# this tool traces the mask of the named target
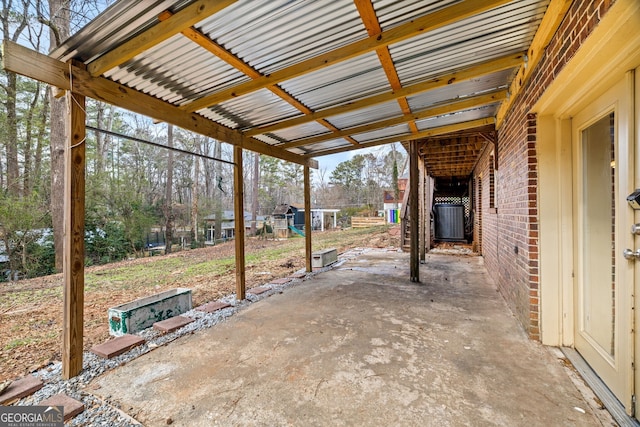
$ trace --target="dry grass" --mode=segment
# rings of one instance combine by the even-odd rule
[[[235,288],[234,242],[228,242],[217,246],[87,268],[85,273],[84,336],[85,349],[108,339],[107,308],[176,287],[192,288],[194,307],[234,292]],[[4,285],[0,289],[0,382],[22,376],[60,358],[62,319],[62,275],[53,275]],[[247,288],[257,286],[275,278],[284,277],[304,267],[304,239],[296,238],[280,241],[268,241],[251,238],[246,240],[246,272]],[[399,246],[397,230],[383,226],[374,228],[314,233],[314,250],[335,247],[341,252],[354,247],[378,247]]]

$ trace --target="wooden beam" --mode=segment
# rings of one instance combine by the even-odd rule
[[[65,181],[63,269],[64,287],[64,315],[62,357],[62,378],[68,379],[81,373],[83,362],[84,288],[84,276],[85,198],[86,132],[85,125],[86,117],[84,96],[68,92],[67,97],[68,117],[67,126],[69,138],[65,153]]]
[[[280,148],[287,149],[309,145],[329,140],[348,135],[355,135],[416,120],[421,120],[427,118],[451,113],[492,104],[500,101],[506,98],[506,91],[497,92],[471,97],[444,104],[438,105],[407,116],[407,115],[360,126],[344,129],[338,132],[297,140],[277,146]]]
[[[545,50],[564,18],[573,0],[551,0],[527,52],[527,62],[521,65],[509,88],[510,97],[502,103],[496,115],[496,127],[500,128],[509,109],[534,70],[542,58]]]
[[[245,249],[244,244],[245,236],[244,213],[244,201],[242,147],[235,146],[233,151],[234,157],[234,202],[235,240],[236,296],[237,301],[246,299],[246,282],[245,259]]]
[[[432,206],[434,187],[434,181],[429,170],[425,164],[426,182],[426,204],[425,211],[430,214],[425,216],[424,220],[426,224],[425,229],[425,252],[428,252],[431,248],[431,222],[430,215],[432,210]]]
[[[199,0],[172,15],[169,19],[159,22],[142,33],[137,35],[88,64],[88,72],[95,77],[101,75],[107,71],[126,62],[134,57],[179,33],[183,30],[215,14],[235,2],[237,0]]]
[[[415,153],[417,160],[418,169],[417,173],[419,181],[418,182],[418,196],[419,218],[418,225],[419,231],[418,235],[419,239],[419,258],[421,262],[424,262],[426,258],[426,225],[430,219],[429,211],[426,211],[425,180],[426,180],[425,165],[424,159],[420,155],[418,149]]]
[[[436,29],[494,8],[509,2],[511,0],[466,0],[441,9],[434,12],[393,28],[378,35],[361,40],[279,70],[255,80],[240,84],[205,97],[183,106],[190,113],[260,89],[291,79],[373,51],[379,48],[387,46]]]
[[[408,204],[409,216],[410,244],[410,278],[411,282],[420,282],[419,273],[420,258],[419,253],[419,202],[418,191],[419,187],[418,182],[419,178],[418,163],[419,158],[418,151],[418,140],[410,140],[409,145],[409,200]]]
[[[312,272],[312,242],[311,237],[312,233],[311,220],[311,194],[310,171],[309,166],[304,166],[304,217],[305,225],[304,229],[305,237],[305,264],[307,272]]]
[[[75,93],[111,104],[161,121],[173,124],[184,129],[208,136],[233,145],[256,152],[303,165],[308,161],[295,154],[244,136],[241,132],[223,126],[195,113],[188,113],[169,103],[101,77],[92,77],[87,71],[75,66],[67,64],[9,41],[5,40],[2,46],[3,69],[11,71],[65,90],[70,90],[72,85]],[[313,168],[313,164],[307,163]]]
[[[350,146],[310,153],[305,155],[306,158],[325,156],[326,155],[349,151],[397,142],[407,141],[413,139],[427,138],[432,136],[456,132],[462,130],[475,128],[496,123],[495,119],[492,117],[488,118],[480,119],[438,127],[428,129],[417,134],[409,134],[398,136],[385,138],[368,142],[361,143],[357,148]]]
[[[262,74],[247,63],[212,40],[200,31],[193,27],[189,27],[181,32],[183,35],[229,64],[249,77],[255,79],[262,77]],[[265,88],[270,91],[300,111],[305,114],[311,114],[312,110],[280,87],[276,85],[270,85]],[[337,128],[325,120],[318,120],[318,123],[332,131],[337,131]],[[169,19],[173,14],[169,11],[165,11],[158,17],[162,21]],[[348,139],[352,144],[357,145],[356,140]]]
[[[256,128],[245,132],[245,136],[253,136],[267,133],[307,123],[322,118],[330,117],[388,102],[404,96],[414,95],[485,75],[516,67],[522,63],[523,54],[514,54],[467,67],[447,75],[435,77],[420,83],[397,90],[372,96],[348,103],[318,111],[312,114],[298,117],[280,122],[275,124]]]
[[[382,29],[380,25],[371,0],[353,0],[367,31],[369,37],[377,36],[382,33]],[[388,46],[375,49],[382,67],[393,90],[398,90],[403,87],[398,76],[397,71],[389,50]],[[411,110],[406,97],[400,97],[397,101],[404,115],[411,115]],[[417,133],[418,129],[414,120],[407,121],[412,133]]]

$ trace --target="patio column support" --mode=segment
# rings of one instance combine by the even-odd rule
[[[62,356],[62,378],[68,379],[78,375],[82,369],[83,362],[84,266],[85,188],[85,168],[86,162],[85,151],[85,138],[86,134],[85,121],[86,117],[85,108],[85,97],[68,91],[66,95],[68,111],[67,124],[67,146],[65,152],[64,231],[63,264],[64,296],[64,314]]]
[[[244,213],[243,164],[242,147],[234,146],[234,205],[235,239],[235,255],[236,277],[236,300],[244,300],[246,297],[245,249],[244,244],[245,236]]]
[[[304,216],[305,226],[304,230],[305,236],[305,256],[306,272],[312,272],[312,243],[311,236],[312,232],[311,215],[311,194],[310,173],[310,169],[308,165],[304,165]]]
[[[426,188],[425,183],[425,162],[420,156],[418,159],[418,175],[419,179],[418,186],[419,224],[419,256],[421,261],[425,261],[426,255],[426,227],[428,215],[428,211],[426,209],[426,196],[425,192]]]
[[[433,178],[426,174],[425,177],[425,216],[424,220],[425,224],[425,257],[426,259],[426,254],[431,248],[431,217],[430,217],[433,206],[432,204],[433,200],[434,182]]]
[[[418,190],[419,186],[418,153],[418,141],[412,139],[409,143],[409,210],[410,248],[410,280],[413,282],[419,282],[419,266],[420,262],[419,245],[420,234],[419,219],[419,203]]]

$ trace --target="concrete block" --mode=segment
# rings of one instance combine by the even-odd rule
[[[176,316],[171,318],[170,318],[153,324],[153,328],[162,332],[167,333],[172,332],[194,321],[195,320],[188,317],[182,316]]]
[[[186,288],[177,288],[114,307],[108,309],[109,333],[114,336],[121,336],[128,333],[132,333],[140,331],[152,326],[155,323],[164,320],[191,310],[192,306],[192,301],[191,290]]]
[[[229,307],[231,307],[231,304],[226,303],[217,301],[213,301],[195,308],[195,310],[210,313]]]
[[[97,345],[91,348],[91,352],[101,357],[108,359],[115,357],[139,345],[143,344],[146,341],[141,337],[128,334],[108,341],[102,344]]]
[[[315,252],[312,253],[312,268],[321,268],[329,265],[337,261],[337,250],[334,248],[324,250]]]
[[[0,395],[0,404],[4,405],[17,400],[34,393],[43,387],[43,382],[32,375],[28,375],[23,378],[12,382]]]
[[[44,400],[39,403],[40,406],[63,406],[64,416],[64,420],[65,422],[70,419],[84,411],[85,408],[83,403],[66,395],[66,394],[61,393],[50,397],[50,398]]]

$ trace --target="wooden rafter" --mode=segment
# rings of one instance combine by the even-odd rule
[[[318,111],[312,114],[283,121],[273,125],[257,128],[244,133],[248,136],[253,136],[307,123],[320,118],[325,118],[365,108],[395,100],[399,98],[414,95],[462,81],[471,79],[507,69],[516,67],[522,63],[523,54],[515,54],[506,56],[471,66],[446,75],[433,78],[401,89],[372,96],[339,106]]]
[[[249,77],[255,80],[264,76],[260,72],[217,43],[193,26],[180,31],[183,35]],[[301,102],[277,85],[270,85],[265,88],[270,91],[303,113],[308,115],[314,112]],[[320,119],[316,121],[334,133],[340,130],[324,119]],[[160,21],[165,21],[174,15],[170,11],[166,11],[158,16]],[[359,144],[353,138],[347,137],[346,139],[354,145]]]
[[[151,117],[218,140],[256,152],[300,164],[307,164],[311,167],[317,167],[317,162],[307,163],[310,159],[303,159],[298,155],[244,136],[240,131],[228,128],[194,113],[188,113],[164,101],[101,77],[94,77],[81,68],[67,64],[14,43],[4,40],[2,47],[3,68],[65,90],[71,90],[76,93],[117,106],[146,116]],[[35,68],[32,64],[39,64]]]
[[[496,126],[500,127],[508,111],[524,85],[541,59],[547,46],[564,18],[573,0],[551,0],[530,46],[527,52],[527,62],[521,65],[516,75],[511,84],[509,89],[510,97],[502,103],[497,113],[496,118],[497,122]]]
[[[193,112],[261,89],[329,66],[413,37],[475,15],[509,2],[511,0],[467,0],[444,8],[384,32],[376,36],[358,41],[274,72],[259,78],[204,97],[183,106],[186,111]]]
[[[479,119],[428,129],[417,134],[410,134],[385,138],[360,144],[359,148],[363,148],[389,144],[395,142],[400,142],[431,137],[432,136],[451,133],[467,129],[471,129],[491,125],[495,123],[495,118],[491,117],[489,118]],[[304,157],[312,157],[321,156],[354,150],[353,146],[347,146],[339,148],[321,151],[306,155]]]
[[[88,71],[94,77],[98,76],[115,67],[124,63],[139,54],[151,48],[212,15],[233,4],[236,0],[199,0],[181,10],[166,20],[162,21],[124,43],[118,47],[107,52],[88,65]]]
[[[493,93],[471,97],[449,103],[438,105],[415,113],[360,126],[344,129],[339,132],[302,139],[280,145],[279,147],[285,149],[309,145],[349,135],[354,135],[371,131],[404,123],[409,123],[428,118],[492,104],[500,101],[506,98],[506,90]]]
[[[364,24],[369,36],[372,37],[377,36],[383,32],[381,27],[371,0],[353,0]],[[377,48],[376,51],[377,55],[384,70],[391,87],[394,91],[403,88],[394,63],[389,50],[388,46]],[[399,97],[397,101],[404,115],[411,115],[411,110],[406,97]],[[409,127],[413,133],[417,133],[418,129],[414,120],[408,120]]]

